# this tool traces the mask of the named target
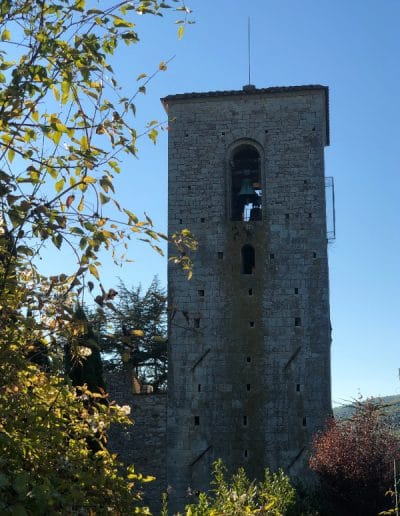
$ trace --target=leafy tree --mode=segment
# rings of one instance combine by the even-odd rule
[[[124,96],[109,61],[121,45],[128,46],[139,41],[135,24],[140,15],[161,15],[169,6],[155,0],[107,2],[106,8],[86,6],[85,0],[1,0],[0,5],[0,403],[0,514],[67,514],[81,511],[120,514],[146,511],[135,507],[139,502],[137,484],[141,479],[130,466],[126,471],[105,447],[107,430],[112,422],[128,422],[125,408],[104,402],[104,394],[72,385],[60,373],[60,337],[73,341],[77,360],[84,360],[88,346],[82,344],[83,339],[90,340],[87,326],[73,311],[90,285],[87,278],[99,279],[100,250],[109,250],[117,262],[121,258],[117,251],[133,236],[139,236],[160,252],[159,240],[167,238],[154,230],[151,219],[145,214],[142,221],[131,210],[121,207],[115,194],[114,177],[121,172],[121,154],[136,155],[138,137],[142,134],[155,141],[161,126],[152,120],[142,132],[134,128],[135,104],[150,78],[140,73],[136,89]],[[76,258],[76,270],[71,274],[62,270],[47,278],[38,267],[46,246],[51,246]],[[189,250],[195,245],[188,229],[171,237],[178,247],[175,262],[190,270]],[[183,14],[177,29],[181,37],[189,10],[182,2],[175,9]],[[167,68],[163,61],[157,69],[161,72]],[[88,443],[97,441],[96,451]]]
[[[104,392],[105,387],[102,372],[102,363],[98,338],[93,329],[82,307],[79,304],[74,314],[74,323],[81,326],[78,335],[74,337],[72,335],[65,345],[65,368],[66,374],[71,378],[73,386],[81,386],[86,384],[90,391],[95,392]]]
[[[290,482],[289,477],[280,470],[272,474],[266,468],[264,480],[257,483],[248,479],[242,467],[228,481],[226,478],[226,469],[219,459],[214,465],[214,469],[211,495],[204,493],[199,494],[198,503],[186,506],[186,516],[215,516],[220,515],[241,516],[245,514],[259,514],[271,516],[285,516],[295,507],[296,497],[296,492]]]
[[[147,291],[143,292],[141,286],[129,288],[121,281],[116,291],[112,291],[117,298],[110,308],[99,307],[96,313],[90,315],[91,321],[97,326],[106,369],[114,369],[124,365],[132,368],[133,372],[142,383],[149,384],[153,386],[155,392],[164,391],[166,387],[167,375],[167,334],[166,305],[167,301],[165,290],[161,288],[158,279],[154,278]]]
[[[383,415],[381,406],[372,401],[356,402],[354,414],[347,420],[330,420],[325,431],[318,433],[313,442],[314,450],[310,460],[310,466],[319,476],[322,498],[325,502],[325,510],[327,514],[356,515],[364,516],[375,515],[390,504],[390,500],[385,494],[393,484],[393,460],[400,460],[400,439]]]

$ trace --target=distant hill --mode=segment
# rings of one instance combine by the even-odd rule
[[[400,395],[394,395],[392,396],[388,396],[377,398],[372,398],[373,401],[377,403],[381,403],[384,411],[388,416],[393,424],[400,428]],[[333,409],[334,418],[338,419],[345,419],[351,417],[356,407],[352,404],[342,405]]]

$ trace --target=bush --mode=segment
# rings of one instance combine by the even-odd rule
[[[281,470],[271,473],[266,468],[264,480],[260,482],[250,481],[246,475],[244,469],[240,468],[228,481],[226,477],[226,469],[221,460],[217,460],[214,465],[213,478],[211,483],[213,487],[210,494],[200,493],[197,503],[186,506],[186,516],[208,516],[227,515],[231,516],[249,514],[280,516],[287,515],[294,508],[296,499],[296,492],[290,481],[289,477]]]
[[[390,505],[390,498],[385,494],[393,484],[393,460],[400,460],[400,438],[395,433],[382,413],[382,406],[372,401],[362,402],[357,402],[354,413],[348,420],[330,420],[325,431],[320,433],[315,437],[313,445],[314,450],[310,460],[310,466],[318,475],[320,482],[321,498],[324,502],[324,514],[361,516],[375,515]]]

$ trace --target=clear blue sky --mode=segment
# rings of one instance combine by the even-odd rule
[[[329,249],[330,265],[331,315],[333,330],[332,360],[333,400],[336,404],[359,396],[400,394],[399,368],[400,280],[399,268],[400,238],[399,177],[400,149],[399,117],[400,113],[400,0],[252,0],[248,2],[231,0],[187,0],[194,12],[195,25],[187,27],[182,41],[178,41],[172,19],[137,18],[137,28],[142,41],[138,47],[129,47],[116,60],[114,67],[121,72],[127,88],[134,88],[138,73],[154,71],[160,61],[176,55],[167,72],[159,74],[151,83],[147,95],[138,100],[138,127],[152,119],[162,120],[166,117],[158,98],[169,94],[196,91],[239,89],[247,82],[247,16],[251,17],[252,45],[252,83],[259,87],[317,84],[329,85],[330,91],[330,120],[331,146],[326,149],[326,176],[334,176],[336,194],[337,240]],[[165,131],[155,147],[145,136],[140,145],[139,160],[126,161],[119,185],[121,202],[139,215],[146,209],[160,230],[167,231],[167,135]],[[106,263],[103,277],[110,288],[118,275],[129,285],[148,285],[154,273],[166,284],[166,261],[145,248],[143,244],[131,246],[131,253],[136,262],[117,270]]]

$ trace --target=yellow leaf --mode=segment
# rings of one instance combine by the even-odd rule
[[[7,155],[9,161],[11,164],[15,156],[15,152],[14,149],[10,148]]]
[[[37,111],[33,111],[31,114],[32,119],[36,122],[40,121],[39,120],[39,112]]]
[[[138,337],[143,337],[144,335],[144,334],[143,330],[137,329],[135,330],[131,330],[130,333],[135,336]]]
[[[65,184],[65,179],[63,178],[61,179],[55,183],[55,188],[57,193],[60,193],[62,190]]]
[[[99,280],[99,274],[96,266],[92,264],[89,264],[88,268],[91,274],[98,280]]]
[[[83,135],[80,141],[80,145],[82,150],[87,150],[88,148],[88,140],[86,136],[87,135]]]
[[[51,88],[53,92],[55,98],[57,102],[60,101],[60,94],[58,88],[57,88],[53,85],[52,84]]]
[[[85,176],[83,179],[84,184],[91,184],[96,183],[96,179],[94,177],[90,176]]]
[[[5,29],[2,33],[1,36],[1,40],[4,41],[9,41],[11,38],[11,34],[9,30]]]
[[[80,213],[84,208],[84,197],[82,196],[78,206],[77,208]]]
[[[165,62],[161,61],[163,62],[160,62],[159,66],[159,70],[163,71],[167,70],[167,66],[166,66]]]
[[[63,104],[67,103],[69,98],[70,84],[68,81],[63,80],[61,84],[62,97],[61,100],[62,104]]]
[[[179,40],[183,38],[184,32],[184,26],[182,25],[180,25],[178,29],[178,38]]]

